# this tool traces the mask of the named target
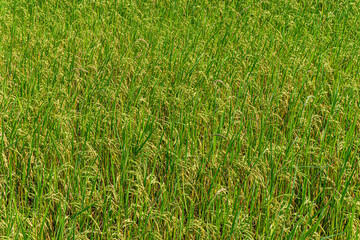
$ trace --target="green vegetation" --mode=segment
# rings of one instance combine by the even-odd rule
[[[1,0],[0,6],[0,239],[356,239],[360,238],[360,165],[359,161],[360,105],[360,0],[321,0],[229,1],[152,0],[147,1],[99,0]]]

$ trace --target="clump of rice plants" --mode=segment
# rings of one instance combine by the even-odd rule
[[[358,0],[339,1],[309,0],[222,1],[94,0],[9,0],[0,3],[0,239],[356,239],[360,238],[359,112],[360,108],[360,4]]]

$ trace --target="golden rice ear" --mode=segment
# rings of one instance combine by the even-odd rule
[[[220,194],[224,192],[225,193],[227,193],[227,189],[226,188],[222,188],[216,192],[214,197],[215,197]]]
[[[140,38],[142,39],[138,39],[134,42],[136,43],[137,42],[144,42],[147,46],[148,48],[150,46],[148,42],[144,39]]]
[[[3,141],[4,145],[4,150],[3,148],[1,155],[2,153],[3,163],[6,168],[8,167],[8,162],[5,152],[7,150],[5,150],[9,145],[9,143],[5,135],[5,133],[0,132],[0,142]]]

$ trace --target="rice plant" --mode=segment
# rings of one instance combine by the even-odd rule
[[[171,0],[0,0],[0,239],[360,239],[360,174],[359,169],[360,119],[360,0],[264,0]]]

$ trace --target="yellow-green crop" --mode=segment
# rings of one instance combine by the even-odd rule
[[[360,98],[360,0],[350,0],[93,0],[0,0],[0,239],[360,239],[360,174],[359,170]]]

